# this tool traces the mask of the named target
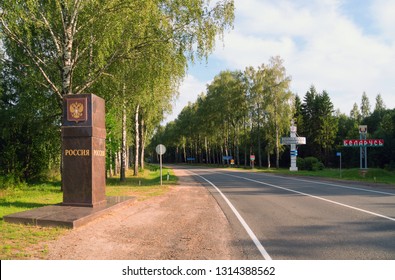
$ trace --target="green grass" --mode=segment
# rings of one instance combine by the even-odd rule
[[[161,195],[165,193],[169,190],[169,186],[176,184],[178,180],[171,169],[163,168],[162,171],[162,186],[160,186],[160,171],[158,166],[152,165],[148,165],[144,171],[140,171],[139,176],[133,176],[133,170],[128,170],[126,174],[126,182],[119,182],[119,177],[113,178],[108,178],[107,181],[106,196],[135,196],[139,201],[148,199],[148,198]],[[169,171],[169,181],[167,181],[167,174]]]
[[[5,223],[3,219],[3,216],[17,212],[21,212],[35,208],[58,203],[62,201],[62,194],[60,190],[60,183],[47,183],[32,185],[25,185],[24,187],[4,189],[0,190],[0,241],[1,245],[0,250],[0,259],[33,259],[40,258],[46,254],[46,246],[39,244],[43,241],[55,240],[59,235],[66,231],[66,229],[60,228],[44,228],[33,226],[29,226]]]
[[[37,184],[26,184],[0,189],[0,260],[13,259],[44,259],[47,253],[47,249],[43,243],[56,239],[70,230],[63,228],[50,228],[13,224],[4,222],[3,217],[9,214],[20,212],[43,206],[56,204],[62,202],[63,196],[60,190],[60,181]],[[127,172],[127,177],[126,182],[119,182],[119,177],[109,178],[107,181],[106,196],[135,196],[139,200],[145,200],[165,193],[169,190],[171,185],[177,184],[177,178],[171,170],[163,169],[163,186],[160,186],[159,168],[152,166],[147,166],[148,168],[139,174],[139,176],[134,177],[131,170]],[[166,175],[169,170],[170,174],[170,180],[166,181]]]
[[[276,174],[282,174],[300,176],[308,176],[347,180],[364,182],[375,183],[391,184],[395,185],[395,171],[388,171],[383,169],[373,168],[368,169],[364,176],[357,167],[352,169],[342,169],[341,176],[339,169],[327,169],[316,171],[312,171],[300,170],[296,172],[292,172],[287,169],[257,169],[257,171]]]

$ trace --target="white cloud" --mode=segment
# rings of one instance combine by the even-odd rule
[[[339,108],[344,113],[348,114],[355,102],[359,105],[364,90],[368,95],[373,110],[376,94],[381,93],[384,101],[388,108],[395,108],[395,68],[392,64],[395,60],[395,18],[392,13],[395,9],[395,0],[373,0],[369,5],[365,2],[354,1],[359,5],[367,5],[357,11],[369,11],[368,17],[361,17],[357,14],[352,14],[354,9],[345,10],[349,0],[276,0],[235,0],[236,13],[235,28],[229,33],[225,33],[224,47],[217,47],[203,71],[208,72],[212,71],[210,80],[219,73],[217,64],[221,63],[222,69],[243,70],[248,66],[256,66],[269,62],[270,57],[278,55],[283,58],[288,75],[292,76],[291,89],[302,98],[313,83],[319,91],[325,90],[329,93],[335,108]],[[192,76],[187,77],[180,90],[180,99],[173,114],[174,118],[189,101],[195,101],[198,94],[206,89],[206,84],[211,82],[207,80],[201,81]],[[371,22],[363,24],[364,18],[369,18]],[[370,27],[377,24],[375,28]]]
[[[354,102],[360,103],[362,92],[366,91],[373,105],[376,94],[381,93],[387,106],[392,108],[395,104],[394,87],[391,77],[395,74],[392,64],[395,57],[395,50],[393,45],[386,43],[377,36],[368,35],[363,32],[363,28],[344,15],[341,10],[341,1],[262,1],[254,0],[236,1],[237,20],[234,31],[225,37],[225,48],[217,50],[214,56],[224,62],[225,68],[243,69],[247,66],[256,66],[267,62],[271,56],[279,55],[285,60],[285,64],[288,74],[293,78],[292,89],[302,97],[313,83],[319,90],[328,90],[335,107],[348,114]],[[383,26],[390,26],[395,17],[382,21]],[[377,8],[389,7],[383,4]]]
[[[380,29],[383,39],[389,40],[393,42],[395,35],[395,19],[394,15],[395,7],[395,1],[391,0],[376,0],[372,1],[371,12],[371,16],[376,20],[378,28]]]

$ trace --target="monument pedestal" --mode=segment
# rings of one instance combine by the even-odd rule
[[[103,99],[92,94],[81,94],[79,95],[68,95],[64,96],[62,131],[62,154],[63,164],[62,173],[63,201],[62,205],[69,206],[79,206],[94,207],[102,205],[106,203],[105,188],[105,140],[106,136],[105,123],[105,103]]]
[[[128,205],[136,199],[132,197],[106,197],[105,192],[105,140],[106,136],[105,123],[105,103],[103,99],[91,94],[83,94],[79,95],[68,95],[64,96],[62,128],[62,154],[63,166],[62,170],[63,202],[58,205],[51,205],[8,215],[3,217],[5,222],[43,226],[58,226],[76,228],[112,211]]]

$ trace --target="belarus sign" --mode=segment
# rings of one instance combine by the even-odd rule
[[[358,139],[354,139],[352,140],[343,140],[343,145],[349,147],[380,147],[384,146],[384,140],[382,139],[361,139],[363,140]]]
[[[281,142],[281,144],[285,145],[289,145],[293,144],[300,145],[306,144],[306,138],[304,137],[282,137]]]

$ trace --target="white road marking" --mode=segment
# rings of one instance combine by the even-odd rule
[[[251,229],[237,210],[233,205],[221,191],[218,187],[217,187],[211,182],[202,176],[199,175],[191,171],[189,171],[193,174],[201,178],[208,183],[217,190],[236,216],[250,237],[265,260],[272,260],[272,259],[260,242],[256,236]]]
[[[320,182],[302,179],[297,178],[287,177],[275,175],[270,175],[264,174],[265,176],[276,177],[291,180],[305,182],[318,184],[331,186],[341,188],[356,190],[364,192],[367,192],[381,194],[392,196],[395,196],[395,193],[385,192],[381,191],[371,190],[360,188],[347,186],[336,184],[329,183],[325,182]],[[260,172],[259,175],[261,175]]]
[[[391,221],[395,221],[395,218],[390,217],[380,214],[352,206],[327,199],[317,196],[294,190],[279,186],[267,183],[266,183],[252,179],[240,176],[223,173],[218,172],[214,172],[217,173],[222,174],[224,175],[242,179],[260,184],[266,185],[275,188],[280,189],[299,194],[324,201],[341,206],[348,208],[365,213],[375,216],[383,218]]]

